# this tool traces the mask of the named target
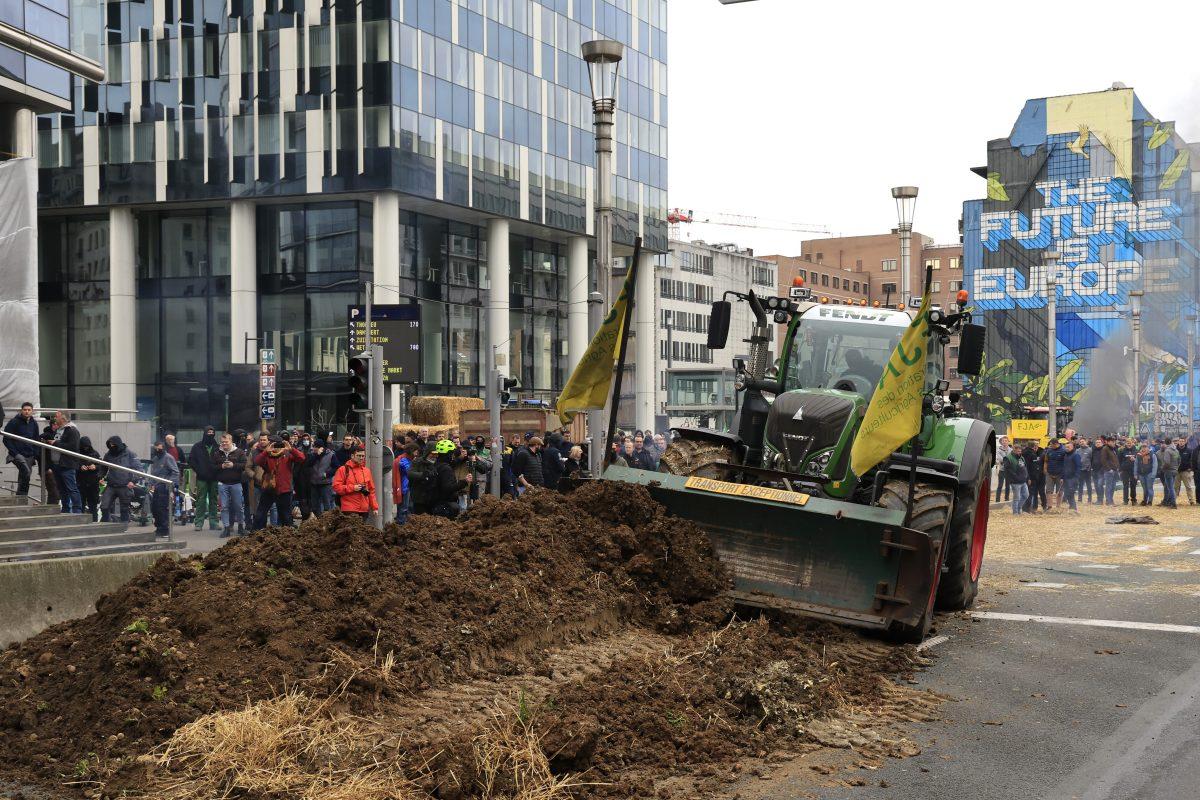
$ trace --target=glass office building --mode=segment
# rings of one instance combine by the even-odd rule
[[[228,421],[238,376],[264,346],[276,349],[279,358],[278,423],[322,426],[346,419],[347,307],[365,302],[368,282],[376,303],[417,303],[422,312],[421,383],[392,389],[392,394],[480,394],[491,351],[530,395],[552,400],[567,376],[567,316],[589,287],[568,274],[588,265],[595,179],[590,94],[580,44],[607,37],[625,44],[615,137],[615,239],[622,254],[640,234],[649,250],[666,250],[666,0],[306,0],[141,2],[108,3],[103,40],[108,80],[100,86],[73,86],[70,111],[39,118],[41,246],[42,389],[45,402],[129,409],[157,418],[165,430]],[[506,329],[489,344],[489,318],[502,302]]]
[[[987,181],[986,198],[965,203],[963,221],[965,282],[987,331],[987,370],[968,388],[973,411],[1002,422],[1048,404],[1048,253],[1055,253],[1056,353],[1059,405],[1073,409],[1077,428],[1091,435],[1127,429],[1138,406],[1143,429],[1181,430],[1187,427],[1187,361],[1200,280],[1196,191],[1200,189],[1200,173],[1193,172],[1200,147],[1182,140],[1173,122],[1156,118],[1131,90],[1118,84],[1106,91],[1027,101],[1009,136],[988,143],[987,166],[974,170]],[[1142,359],[1137,389],[1133,389],[1132,311],[1140,303]]]

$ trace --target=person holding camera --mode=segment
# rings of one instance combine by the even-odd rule
[[[371,513],[377,513],[379,508],[372,476],[366,465],[366,450],[360,446],[352,452],[350,460],[338,468],[333,480],[333,491],[338,496],[340,510],[345,514],[354,514],[366,520]]]

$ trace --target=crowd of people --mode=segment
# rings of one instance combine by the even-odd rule
[[[998,471],[995,502],[1009,501],[1013,514],[1064,512],[1078,514],[1079,503],[1114,506],[1117,482],[1121,484],[1123,505],[1153,506],[1161,487],[1160,507],[1176,508],[1183,497],[1193,506],[1197,502],[1194,470],[1200,459],[1200,437],[1143,436],[1138,438],[1104,435],[1088,438],[1068,428],[1064,437],[1051,439],[1045,448],[1036,441],[1010,441],[1006,435],[999,438],[997,457]]]
[[[334,509],[366,518],[379,512],[375,481],[368,466],[363,442],[349,433],[338,444],[332,433],[220,431],[210,424],[190,448],[181,447],[172,433],[155,443],[146,463],[118,436],[109,437],[101,454],[64,411],[57,413],[41,428],[29,402],[3,428],[16,436],[49,443],[59,449],[43,451],[36,445],[5,436],[7,460],[18,472],[17,494],[28,495],[32,475],[41,469],[50,502],[59,504],[63,513],[85,513],[96,519],[129,521],[133,506],[147,503],[159,535],[167,535],[170,519],[193,522],[196,530],[219,530],[222,539],[281,523],[286,524]],[[562,480],[587,469],[587,443],[573,444],[562,432],[512,434],[506,442],[488,442],[483,436],[463,437],[453,428],[443,436],[433,436],[427,426],[397,433],[384,452],[384,469],[399,524],[415,512],[455,517],[492,489],[494,460],[499,459],[499,496],[516,498],[533,487],[560,489]],[[656,472],[668,437],[648,431],[620,432],[612,441],[612,463]],[[164,480],[146,480],[140,471]]]

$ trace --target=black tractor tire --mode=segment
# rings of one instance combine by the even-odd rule
[[[936,604],[937,610],[956,611],[972,607],[977,594],[990,506],[990,487],[991,463],[990,450],[986,450],[977,468],[974,480],[967,486],[960,488],[947,542],[943,572],[937,593]]]
[[[909,527],[928,534],[934,542],[941,543],[945,537],[955,501],[954,491],[948,486],[918,482],[915,488],[912,517]],[[934,587],[920,620],[914,625],[894,624],[887,632],[887,637],[892,641],[915,644],[920,643],[926,636],[932,624],[934,609],[933,597],[937,594],[944,550],[939,544],[937,561],[933,570]],[[908,480],[890,479],[883,486],[877,505],[902,512],[906,511],[909,491]]]
[[[729,445],[713,441],[679,438],[670,443],[660,459],[659,472],[688,477],[703,477],[724,480],[728,480],[728,470],[713,466],[716,462],[736,463],[736,456],[733,448]]]

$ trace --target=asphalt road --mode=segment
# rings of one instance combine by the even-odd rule
[[[917,757],[888,761],[875,771],[854,767],[852,758],[843,759],[844,770],[818,780],[802,761],[735,787],[730,797],[790,800],[803,797],[866,800],[881,798],[1097,800],[1173,800],[1200,796],[1200,508],[1154,513],[1168,525],[1152,526],[1106,526],[1101,511],[1084,518],[1092,533],[1058,531],[1057,517],[1022,517],[1022,524],[1044,533],[1047,546],[1030,546],[1031,557],[1004,547],[1006,557],[990,559],[976,612],[1067,618],[1064,622],[955,615],[940,618],[936,626],[935,664],[917,678],[920,685],[954,699],[944,705],[942,721],[912,726],[907,735],[924,749]],[[1091,620],[1197,626],[1195,630],[1098,627],[1080,623]],[[993,528],[993,536],[1003,536],[1015,521],[1002,514]]]

